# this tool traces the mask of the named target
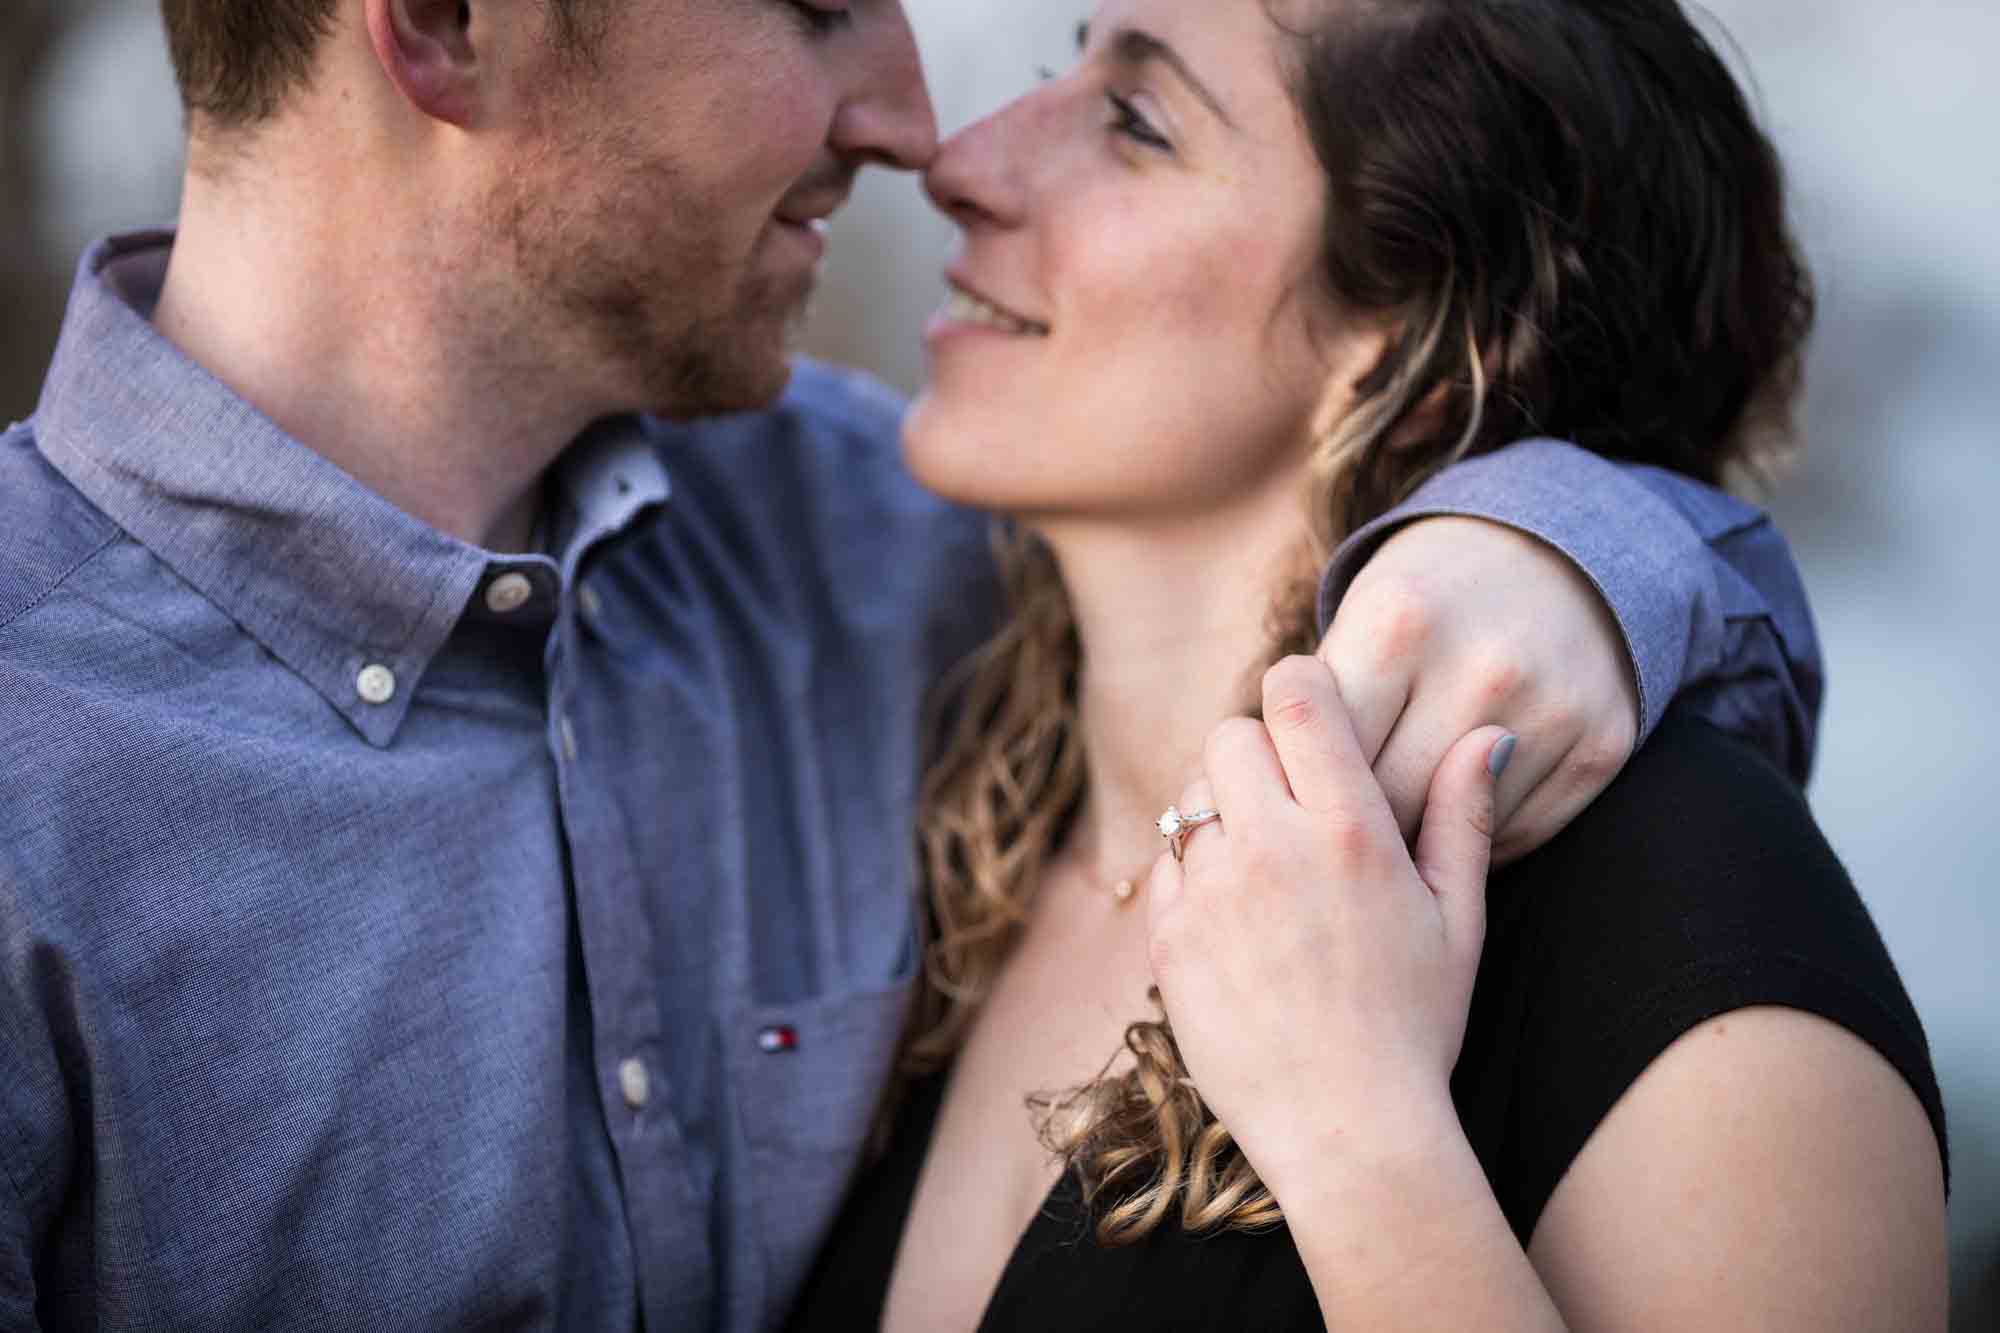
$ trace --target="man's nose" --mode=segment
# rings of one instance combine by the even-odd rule
[[[829,143],[842,156],[905,170],[923,170],[936,154],[938,143],[937,123],[915,40],[900,3],[868,21],[866,56],[858,69],[855,89],[836,115]]]

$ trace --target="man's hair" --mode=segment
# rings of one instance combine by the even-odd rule
[[[308,81],[320,41],[332,26],[338,0],[162,0],[162,12],[168,44],[183,104],[190,117],[222,129],[250,128],[273,117],[287,95]],[[569,54],[586,54],[597,35],[585,22],[585,12],[601,10],[605,0],[545,0],[550,41]]]

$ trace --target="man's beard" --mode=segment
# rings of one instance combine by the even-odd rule
[[[740,280],[732,299],[720,313],[698,312],[673,323],[674,315],[658,309],[658,293],[653,293],[652,310],[616,303],[598,306],[599,328],[616,349],[617,361],[638,370],[645,395],[645,410],[663,417],[683,419],[766,407],[782,393],[790,377],[788,352],[804,316],[811,283],[781,282],[765,275],[747,275]]]
[[[662,263],[617,267],[600,255],[595,260],[579,257],[566,273],[555,276],[554,304],[561,318],[583,334],[583,344],[616,382],[629,386],[630,408],[677,420],[768,406],[783,390],[789,378],[788,347],[803,317],[812,276],[742,273],[727,299],[707,309],[689,307],[686,298],[690,285],[687,269]],[[699,276],[712,286],[713,269]]]
[[[589,363],[574,367],[579,383],[614,384],[618,411],[640,411],[680,419],[766,407],[780,395],[789,379],[788,344],[801,322],[814,279],[811,270],[771,272],[758,267],[763,233],[746,253],[735,253],[702,210],[688,206],[686,189],[673,170],[656,164],[637,167],[629,160],[594,191],[512,183],[494,200],[494,211],[529,309],[528,318],[556,321],[543,345],[566,347]],[[720,274],[737,275],[726,289]]]

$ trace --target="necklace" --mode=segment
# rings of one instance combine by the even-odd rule
[[[1138,894],[1148,870],[1143,868],[1130,876],[1109,881],[1110,896],[1119,907],[1127,906]],[[1087,881],[1097,885],[1104,885],[1107,881],[1099,876],[1102,872],[1086,868],[1088,863],[1097,859],[1094,854],[1084,853],[1078,857],[1078,870]]]

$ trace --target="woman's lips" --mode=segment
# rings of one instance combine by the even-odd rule
[[[1014,338],[1043,338],[1049,334],[1049,326],[1029,319],[999,305],[955,279],[950,279],[948,300],[931,320],[926,331],[927,341],[957,334],[983,333]]]

